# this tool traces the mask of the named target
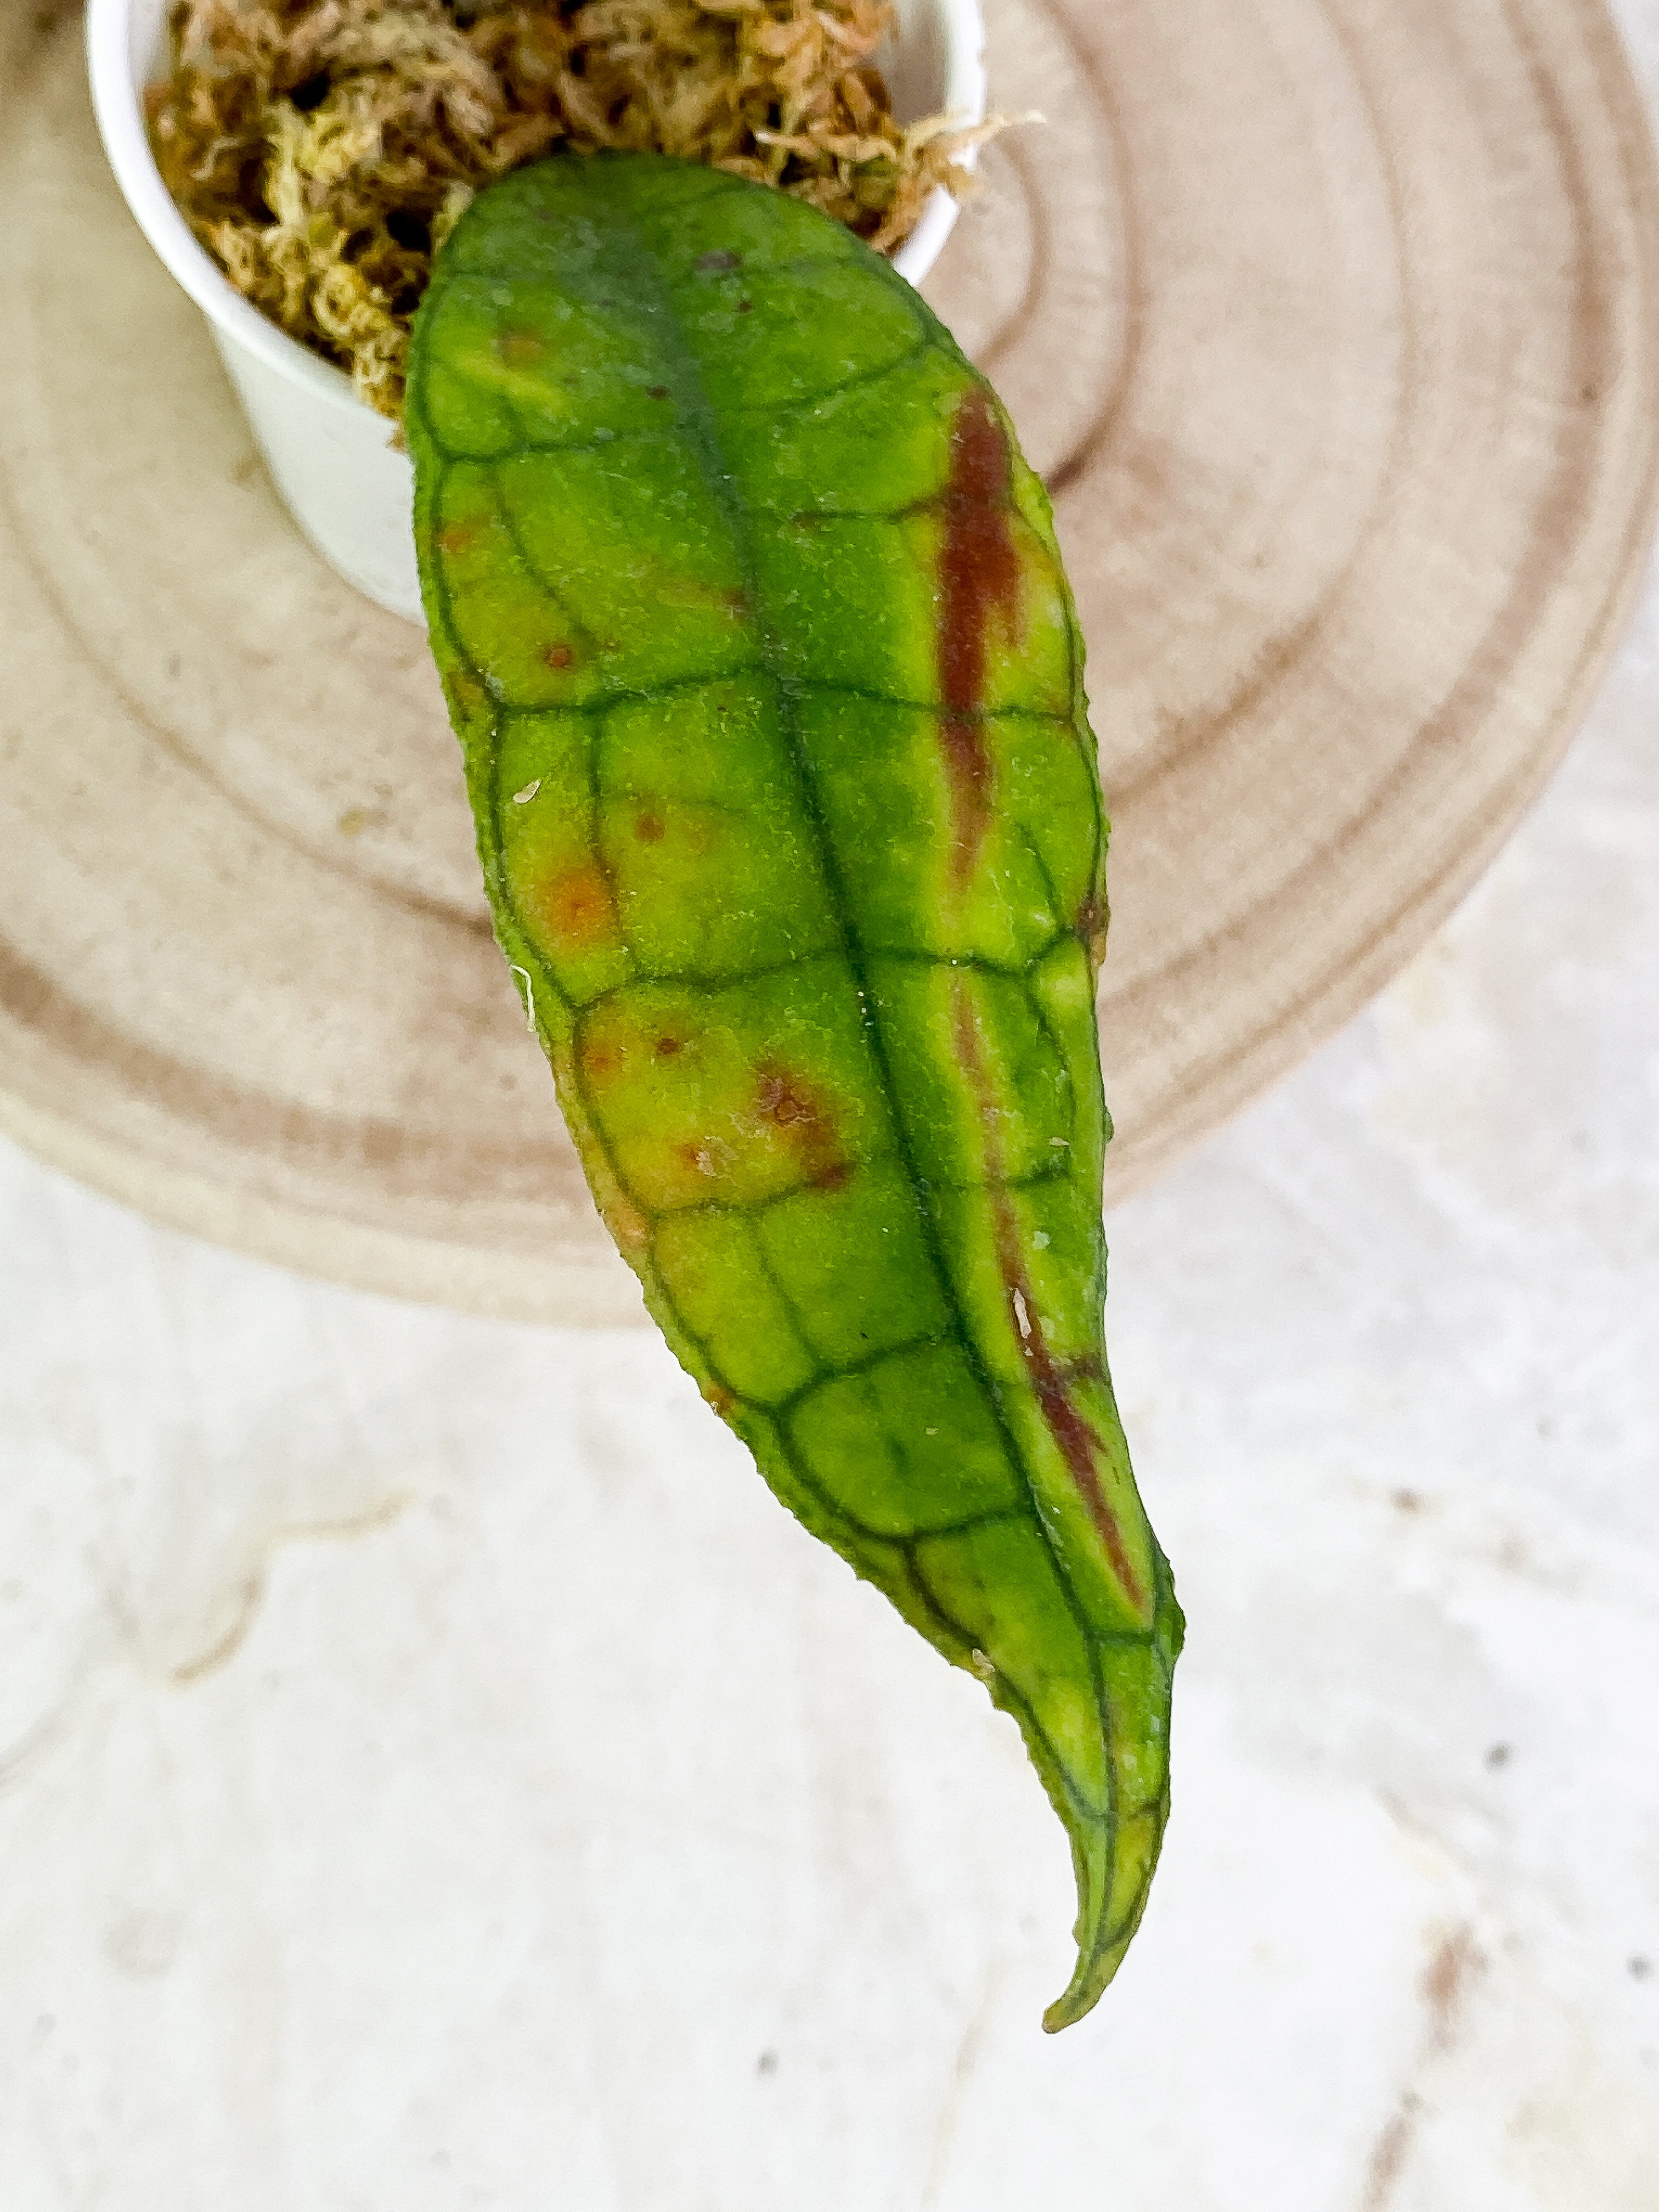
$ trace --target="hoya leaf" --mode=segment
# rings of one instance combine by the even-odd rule
[[[408,414],[425,605],[465,765],[499,940],[522,978],[594,1196],[669,1342],[786,1504],[1014,1717],[1072,1844],[1079,1897],[1077,1970],[1046,2024],[1077,2020],[1110,1980],[1142,1913],[1168,1811],[1170,1681],[1182,1631],[1168,1568],[1137,1497],[1104,1357],[1102,1164],[1107,1133],[1094,1021],[1106,843],[1076,621],[1045,499],[993,391],[889,264],[814,210],[741,180],[648,155],[557,158],[510,176],[481,196],[441,253],[416,329]]]

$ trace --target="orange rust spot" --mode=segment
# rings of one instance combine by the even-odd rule
[[[710,1179],[716,1177],[720,1172],[720,1164],[713,1147],[706,1142],[686,1140],[676,1146],[676,1154],[682,1164],[701,1176]]]
[[[512,368],[523,368],[532,366],[544,357],[547,349],[545,339],[536,331],[518,326],[508,326],[500,330],[495,342],[498,356],[504,364]]]
[[[665,825],[660,816],[653,811],[647,811],[639,814],[635,823],[635,836],[642,842],[654,843],[661,841],[665,834]]]
[[[677,1056],[684,1048],[684,1039],[671,1034],[665,1034],[659,1036],[654,1048],[656,1056],[661,1060]]]
[[[724,1418],[735,1409],[739,1401],[735,1394],[722,1385],[710,1382],[701,1386],[701,1395],[716,1413]]]
[[[436,534],[434,542],[439,550],[452,556],[463,556],[475,548],[483,532],[483,525],[478,519],[447,523]]]
[[[542,657],[548,666],[556,672],[570,667],[575,657],[573,649],[568,643],[558,641],[545,647]]]
[[[533,914],[557,949],[568,952],[591,951],[617,938],[617,919],[610,885],[599,864],[589,861],[550,878],[536,890],[532,902]]]
[[[952,874],[959,885],[970,874],[991,820],[993,768],[976,717],[984,707],[986,645],[991,621],[999,617],[1009,636],[1016,635],[1019,613],[1021,569],[1011,524],[1012,457],[1006,432],[986,392],[975,387],[960,402],[952,428],[950,476],[941,501],[943,525],[936,644],[943,708],[941,738],[952,803]]]

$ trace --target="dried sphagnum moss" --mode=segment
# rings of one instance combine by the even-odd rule
[[[437,248],[477,188],[556,146],[662,150],[770,184],[823,209],[884,252],[903,241],[936,184],[962,190],[965,147],[998,125],[963,132],[939,117],[907,129],[897,124],[872,58],[889,26],[879,0],[179,0],[172,13],[175,70],[147,97],[152,139],[165,185],[237,289],[295,337],[349,369],[361,395],[386,416],[400,416],[410,328]]]

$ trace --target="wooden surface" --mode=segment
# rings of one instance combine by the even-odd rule
[[[1591,0],[1189,1],[992,0],[993,98],[1049,118],[990,153],[982,202],[959,227],[929,296],[995,378],[1050,482],[1091,646],[1091,689],[1115,823],[1113,941],[1101,999],[1109,1092],[1118,1123],[1108,1196],[1146,1180],[1355,1012],[1450,908],[1527,805],[1569,739],[1639,573],[1655,501],[1659,218],[1645,126],[1610,24]],[[597,1224],[482,911],[455,757],[420,637],[340,586],[297,538],[264,480],[198,318],[137,238],[101,165],[82,90],[74,11],[46,9],[0,28],[0,263],[9,312],[0,374],[0,1122],[52,1161],[175,1224],[321,1273],[467,1307],[572,1321],[626,1318],[638,1301]]]

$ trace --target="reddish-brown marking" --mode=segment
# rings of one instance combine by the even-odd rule
[[[761,1116],[781,1131],[799,1158],[804,1173],[814,1187],[834,1189],[844,1183],[852,1171],[843,1154],[833,1114],[821,1095],[797,1073],[773,1063],[757,1069],[757,1107]]]
[[[601,1206],[602,1215],[615,1240],[624,1250],[640,1250],[650,1243],[652,1231],[649,1220],[631,1200],[619,1193],[613,1193]]]
[[[660,816],[651,811],[645,811],[637,815],[635,826],[635,835],[640,842],[654,843],[661,841],[665,834],[665,825]]]
[[[561,951],[589,951],[617,936],[617,920],[609,883],[599,864],[589,861],[549,878],[534,893],[532,912]]]
[[[1091,963],[1097,974],[1103,963],[1107,948],[1109,913],[1103,895],[1091,893],[1079,911],[1075,924],[1076,933],[1087,950]]]
[[[993,773],[980,724],[947,714],[940,722],[939,733],[951,794],[952,823],[951,869],[953,878],[959,885],[969,878],[991,817]]]
[[[720,1384],[708,1383],[702,1386],[701,1393],[706,1401],[717,1414],[724,1418],[734,1409],[738,1402],[737,1395]]]
[[[1021,570],[1011,523],[1012,459],[1006,433],[987,393],[975,387],[961,401],[952,426],[950,474],[940,504],[943,526],[936,640],[942,705],[941,738],[952,801],[952,873],[959,884],[971,873],[991,817],[993,767],[977,718],[984,705],[987,635],[994,617],[1013,635],[1018,622]]]
[[[666,1060],[678,1055],[684,1048],[684,1040],[672,1034],[663,1034],[657,1038],[654,1048],[656,1056],[659,1060]]]
[[[434,542],[441,551],[453,557],[464,556],[476,546],[483,526],[477,519],[449,523],[438,532]]]
[[[546,353],[546,342],[538,332],[520,327],[505,327],[499,331],[496,340],[496,349],[499,356],[505,365],[514,368],[529,367],[541,360]]]
[[[792,1079],[779,1073],[770,1073],[761,1079],[757,1097],[761,1112],[783,1127],[808,1124],[817,1119],[817,1109],[812,1101],[801,1091],[793,1087]]]
[[[484,709],[488,696],[477,679],[466,672],[453,672],[443,679],[443,688],[453,716],[459,722],[468,721]]]
[[[1096,1462],[1100,1440],[1072,1399],[1076,1374],[1058,1363],[1046,1341],[1020,1245],[1018,1223],[1006,1191],[995,1187],[1003,1175],[998,1107],[994,1097],[970,1000],[958,980],[954,996],[954,1026],[957,1056],[976,1099],[982,1129],[985,1170],[991,1188],[998,1267],[1004,1286],[1009,1316],[1040,1408],[1099,1534],[1115,1574],[1135,1612],[1145,1615],[1148,1601],[1129,1559],[1117,1520],[1106,1497]]]
[[[616,1041],[596,1042],[585,1039],[581,1045],[579,1057],[582,1073],[587,1080],[602,1085],[620,1073],[625,1063],[626,1054]]]
[[[543,658],[548,666],[554,671],[562,671],[572,665],[574,657],[573,648],[567,643],[562,641],[550,644],[544,649]]]

